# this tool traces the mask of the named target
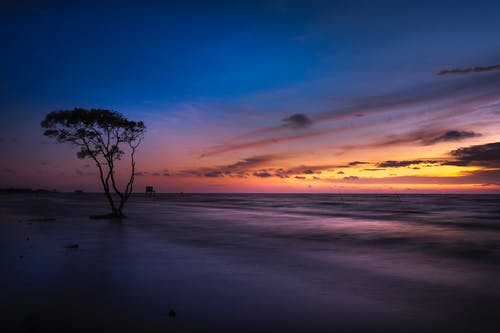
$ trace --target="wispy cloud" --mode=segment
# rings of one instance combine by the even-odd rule
[[[463,75],[477,73],[491,72],[496,71],[500,71],[500,65],[491,65],[493,66],[479,67],[466,68],[456,69],[442,70],[435,74],[441,76],[446,75]]]
[[[252,148],[257,148],[267,146],[271,144],[283,143],[287,142],[296,141],[318,137],[326,134],[332,132],[329,130],[323,130],[325,131],[310,132],[302,134],[274,138],[252,141],[245,142],[241,143],[224,145],[219,146],[210,148],[203,153],[200,157],[205,157],[217,155],[223,153],[245,149]]]
[[[262,173],[262,166],[267,165],[281,158],[280,156],[268,155],[263,155],[261,156],[256,156],[241,160],[232,164],[213,167],[202,167],[195,169],[185,169],[177,173],[178,176],[201,176],[213,178],[226,176],[231,177],[245,178],[249,176],[250,173]]]
[[[314,117],[297,114],[287,117],[284,125],[265,128],[247,133],[232,139],[229,143],[208,148],[202,156],[211,156],[233,151],[256,149],[276,144],[308,140],[324,136],[339,136],[377,127],[405,126],[407,131],[396,131],[395,135],[383,138],[387,131],[381,131],[378,139],[379,145],[410,143],[420,145],[429,145],[447,141],[460,141],[481,135],[468,129],[448,128],[450,120],[468,114],[467,118],[461,117],[463,127],[479,119],[471,117],[472,112],[494,113],[497,109],[480,109],[484,104],[495,105],[500,97],[500,75],[496,74],[489,76],[471,77],[464,80],[438,81],[372,97],[359,98],[348,106],[333,108],[329,111],[315,113]],[[357,141],[353,146],[362,145],[363,136],[358,136]],[[297,128],[306,131],[299,134],[289,132]],[[333,142],[341,149],[342,141]],[[314,127],[309,125],[314,118]],[[421,129],[414,130],[418,125]]]
[[[470,131],[449,130],[443,134],[427,141],[423,140],[423,142],[427,142],[429,144],[434,144],[439,142],[454,141],[459,141],[470,138],[478,137],[482,136],[482,134],[471,131]]]

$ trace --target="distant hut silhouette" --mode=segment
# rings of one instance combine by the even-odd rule
[[[154,190],[153,186],[146,186],[146,191],[145,189],[146,196],[153,196],[155,194],[155,190]]]

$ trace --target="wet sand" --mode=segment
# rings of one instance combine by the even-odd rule
[[[396,215],[386,207],[395,207],[394,202],[373,202],[372,206],[349,206],[349,198],[330,197],[325,213],[304,198],[263,196],[158,196],[154,198],[134,197],[127,208],[128,218],[122,222],[88,219],[89,215],[107,212],[102,195],[76,194],[20,194],[0,196],[0,307],[2,332],[267,332],[276,331],[301,332],[496,332],[500,326],[500,241],[497,215],[488,210],[496,198],[487,198],[477,204],[481,217],[457,219],[436,216],[436,223],[429,224],[424,216],[404,197]],[[170,309],[176,310],[175,318],[169,316]]]

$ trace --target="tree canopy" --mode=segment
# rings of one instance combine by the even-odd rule
[[[123,217],[123,206],[130,196],[132,192],[135,170],[135,152],[145,134],[146,127],[142,121],[131,121],[118,112],[104,109],[92,109],[76,108],[72,110],[59,110],[48,113],[41,123],[45,136],[55,138],[58,143],[69,143],[78,147],[77,157],[81,159],[89,158],[94,161],[99,171],[100,180],[109,203],[112,209],[112,215],[116,217]],[[120,190],[117,185],[115,175],[115,161],[119,160],[125,155],[124,146],[130,154],[131,171],[129,179],[124,189]],[[111,188],[120,199],[117,207],[110,192]]]

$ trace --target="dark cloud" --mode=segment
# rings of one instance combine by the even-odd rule
[[[323,170],[328,170],[333,171],[332,169],[336,168],[338,166],[336,165],[329,164],[326,164],[322,165],[302,165],[290,168],[283,172],[288,175],[292,175],[311,174],[321,174]]]
[[[135,171],[134,176],[143,176],[146,174],[143,172],[136,172]]]
[[[272,177],[273,175],[270,173],[266,171],[264,172],[254,172],[253,175],[257,177],[264,178]]]
[[[429,160],[404,160],[400,161],[388,160],[389,161],[382,162],[377,165],[380,168],[393,168],[408,167],[413,165],[426,164],[433,164],[438,163],[437,161]]]
[[[204,174],[205,177],[214,178],[219,177],[223,177],[223,172],[219,171],[211,171]]]
[[[285,126],[297,129],[301,129],[306,128],[312,124],[312,122],[310,118],[303,114],[295,114],[291,116],[283,119],[282,121],[284,125]]]
[[[351,162],[349,162],[349,166],[353,166],[365,164],[369,164],[369,162],[355,161]]]
[[[162,174],[162,176],[168,177],[169,175],[170,177],[170,173],[168,171],[164,171]]]
[[[450,165],[465,166],[470,166],[468,165],[487,167],[500,168],[500,142],[486,144],[460,148],[451,152],[450,155],[455,159],[444,163]]]
[[[428,141],[428,144],[434,144],[439,142],[454,141],[459,141],[465,139],[476,137],[480,137],[481,135],[482,134],[471,131],[466,131],[450,130],[441,135],[434,138]]]
[[[346,174],[342,171],[338,171],[337,174]]]
[[[441,142],[461,141],[462,140],[475,137],[480,137],[482,134],[471,131],[457,130],[427,129],[420,129],[415,131],[407,133],[403,135],[392,135],[388,136],[384,139],[370,143],[356,146],[361,147],[380,147],[394,145],[410,144],[421,145],[432,145]],[[343,148],[350,149],[355,147],[347,146]]]
[[[307,178],[304,176],[295,176],[294,178],[297,179],[304,180]]]
[[[378,171],[387,170],[384,168],[368,168],[366,169],[361,170],[363,171]]]
[[[275,170],[275,176],[281,178],[289,178],[289,176],[287,170],[283,169],[284,168],[280,168]]]
[[[272,156],[266,155],[264,156],[257,156],[248,158],[235,163],[224,167],[226,171],[234,172],[239,171],[246,170],[250,168],[254,168],[260,166],[277,158],[276,156]]]
[[[491,65],[493,66],[479,67],[465,68],[459,69],[443,70],[438,72],[436,75],[440,76],[449,75],[463,75],[475,73],[482,73],[487,72],[500,71],[500,65]]]
[[[155,172],[151,174],[154,176],[160,176],[160,173],[159,172]]]
[[[346,180],[359,180],[359,177],[355,176],[348,176],[343,178]]]

